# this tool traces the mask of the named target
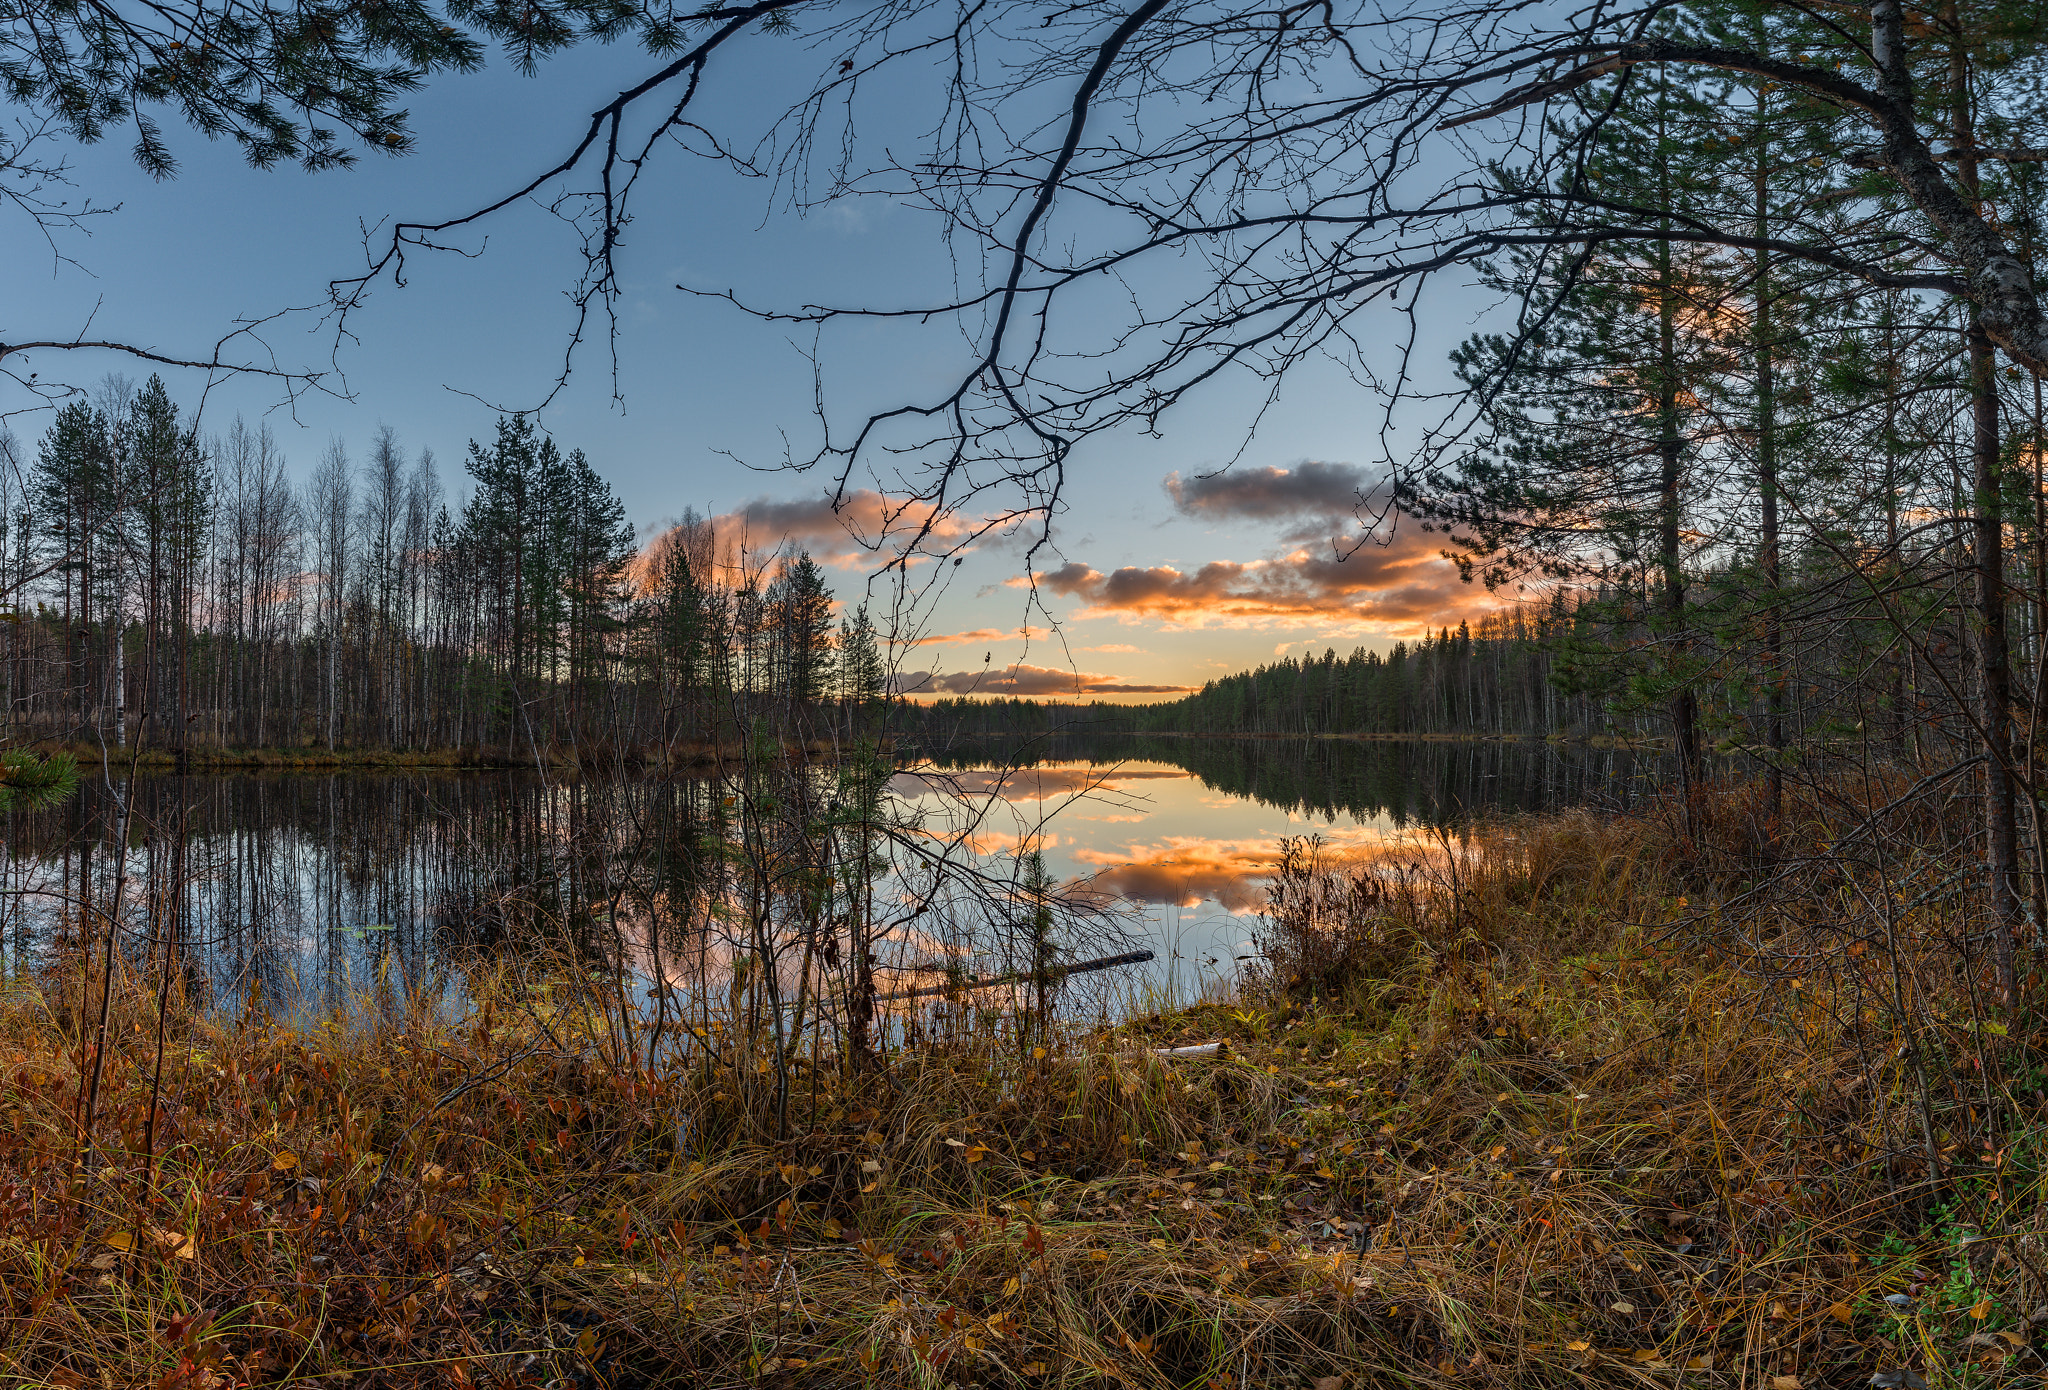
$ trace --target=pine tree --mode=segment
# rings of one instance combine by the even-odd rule
[[[111,425],[103,413],[81,400],[60,408],[38,451],[31,493],[42,534],[60,555],[61,602],[70,708],[74,721],[82,726],[89,718],[91,635],[95,591],[105,592],[101,576],[117,559],[117,505],[120,489]]]

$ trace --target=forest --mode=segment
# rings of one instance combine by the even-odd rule
[[[693,514],[642,549],[609,486],[579,449],[565,452],[525,417],[502,417],[489,444],[471,441],[464,462],[472,493],[451,509],[430,451],[409,457],[387,428],[357,460],[336,440],[303,485],[295,484],[270,429],[234,421],[222,435],[201,435],[155,376],[139,388],[114,378],[91,400],[65,404],[33,449],[0,438],[0,534],[11,604],[0,632],[0,676],[12,738],[149,749],[178,759],[197,749],[490,750],[516,762],[553,749],[598,746],[664,759],[747,735],[755,707],[803,710],[807,733],[872,714],[884,692],[875,632],[861,608],[837,623],[822,572],[806,553],[746,553]]]
[[[1571,652],[1600,633],[1591,605],[1577,605],[1569,614],[1560,605],[1532,610],[1517,608],[1408,641],[1396,638],[1384,652],[1360,646],[1343,658],[1332,647],[1318,657],[1287,658],[1209,681],[1198,692],[1178,700],[1153,703],[1049,702],[1013,699],[939,699],[899,715],[899,721],[929,735],[1010,736],[1058,732],[1316,736],[1343,734],[1590,738],[1614,735],[1655,739],[1664,727],[1658,713],[1632,707],[1590,672],[1574,673]]]
[[[1293,549],[1196,575],[1155,567],[1166,623],[1250,623],[1329,646],[1152,706],[918,699],[891,689],[891,615],[841,607],[801,549],[748,550],[697,516],[641,548],[594,462],[512,413],[466,451],[467,502],[392,435],[328,451],[301,486],[262,426],[200,427],[166,382],[242,375],[293,399],[329,369],[278,364],[248,322],[184,355],[50,327],[0,342],[0,379],[38,429],[0,468],[1,820],[0,1373],[47,1387],[943,1386],[1475,1390],[2021,1390],[2048,1362],[2048,302],[2048,17],[2038,0],[1668,0],[1577,6],[1323,0],[958,4],[775,0],[716,7],[22,0],[0,6],[0,79],[32,121],[0,151],[122,133],[153,178],[177,171],[159,107],[267,169],[414,150],[409,93],[469,74],[495,44],[524,73],[579,44],[620,65],[614,100],[577,113],[490,202],[362,223],[363,259],[316,306],[342,342],[439,258],[476,259],[516,204],[569,229],[563,355],[622,350],[655,264],[714,276],[634,186],[678,165],[761,181],[779,211],[916,210],[941,270],[923,290],[851,268],[839,303],[793,273],[758,303],[716,279],[674,288],[799,346],[817,429],[783,458],[812,481],[888,494],[878,562],[944,583],[968,549],[1004,538],[1034,558],[1082,541],[1070,481],[1140,435],[1229,457],[1308,390],[1344,391],[1365,487],[1336,537],[1272,494],[1215,519],[1217,534],[1272,522]],[[1091,728],[1261,806],[1196,837],[1096,804],[1105,846],[1056,880],[1046,783],[1087,788],[1114,757],[1019,786],[1010,775]],[[191,761],[210,748],[463,749],[514,768],[464,775],[130,775],[112,749]],[[1259,889],[1223,911],[1211,976],[1179,977],[1189,865],[1205,854]],[[1,194],[45,231],[75,229],[88,203],[36,202],[71,166],[39,154]],[[81,353],[162,364],[169,376],[81,392],[51,365]],[[1180,886],[1149,901],[1102,887],[1145,854]],[[1217,445],[1217,384],[1234,382],[1252,423]],[[852,354],[880,399],[825,381]],[[1504,783],[1493,815],[1457,803],[1476,781]],[[89,786],[63,754],[108,751]]]

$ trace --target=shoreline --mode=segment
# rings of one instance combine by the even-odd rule
[[[531,752],[515,756],[499,750],[472,747],[413,750],[369,749],[192,747],[184,750],[108,748],[76,742],[41,742],[23,746],[38,755],[68,754],[82,767],[106,766],[153,772],[308,771],[429,771],[466,772],[538,770]],[[560,749],[544,751],[538,764],[549,772],[579,772],[623,766],[634,771],[722,767],[743,761],[746,749],[738,744],[694,744],[672,750]],[[839,750],[829,744],[812,743],[802,750],[810,757],[837,757]]]
[[[537,770],[533,754],[510,755],[498,749],[475,747],[415,749],[202,746],[184,749],[107,747],[79,741],[35,741],[21,746],[40,755],[67,754],[82,767],[107,766],[157,772],[366,771],[512,772]],[[1168,739],[1211,742],[1330,742],[1547,745],[1582,749],[1658,752],[1664,749],[1664,740],[1593,736],[1415,733],[1214,733],[1201,730],[1108,733],[1060,732],[1052,736],[1091,739]],[[722,767],[743,761],[747,752],[741,744],[693,743],[669,750],[595,748],[546,750],[541,761],[546,771],[562,773],[624,768],[633,772]],[[813,758],[836,758],[843,749],[828,742],[814,741],[802,750]],[[923,739],[884,740],[884,751],[915,752]],[[952,736],[990,743],[999,736],[966,734]]]

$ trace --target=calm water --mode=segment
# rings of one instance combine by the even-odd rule
[[[733,787],[712,778],[663,783],[545,782],[534,774],[299,774],[139,778],[135,785],[123,918],[175,943],[189,978],[223,1004],[259,995],[275,1010],[308,1010],[346,996],[404,991],[435,980],[458,958],[574,947],[649,973],[704,945],[734,868]],[[907,765],[890,780],[891,809],[913,826],[899,840],[915,852],[881,888],[884,900],[926,890],[933,860],[1014,876],[1020,850],[1037,850],[1049,875],[1104,912],[1074,916],[1061,944],[1070,960],[1147,947],[1159,958],[1134,978],[1185,993],[1234,968],[1283,837],[1317,833],[1337,859],[1401,851],[1478,813],[1624,804],[1655,791],[1654,759],[1533,744],[1151,739],[1042,743],[998,765],[985,748],[954,749]],[[113,850],[117,800],[91,780],[73,801],[53,811],[7,817],[0,891],[0,967],[11,976],[77,941],[79,914],[105,910],[123,863]],[[902,969],[951,949],[932,913],[893,936]]]

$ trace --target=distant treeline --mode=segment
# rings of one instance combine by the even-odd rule
[[[64,409],[32,450],[0,433],[0,688],[8,736],[182,751],[196,747],[496,748],[513,757],[567,745],[661,750],[772,735],[800,740],[869,721],[886,689],[876,637],[863,608],[834,623],[834,599],[809,555],[723,547],[711,524],[693,516],[639,550],[621,504],[581,451],[564,452],[524,417],[502,418],[492,441],[468,446],[469,500],[451,508],[430,453],[407,457],[388,429],[356,460],[336,441],[304,486],[294,486],[270,431],[243,425],[203,438],[155,377],[138,389],[117,381]]]
[[[1109,733],[1173,732],[1251,735],[1381,734],[1531,736],[1649,733],[1657,723],[1614,707],[1609,686],[1575,659],[1576,643],[1586,640],[1593,617],[1559,605],[1547,610],[1513,610],[1392,647],[1384,653],[1358,648],[1345,657],[1327,649],[1320,657],[1288,658],[1211,681],[1198,692],[1176,701],[1139,705],[1053,703],[1023,700],[942,700],[925,707],[915,718],[923,733],[990,736],[1070,730]]]

